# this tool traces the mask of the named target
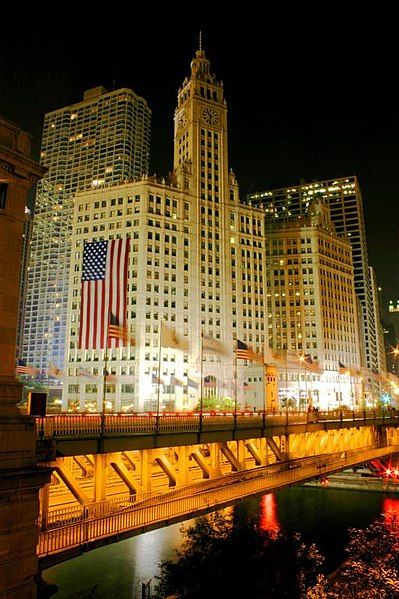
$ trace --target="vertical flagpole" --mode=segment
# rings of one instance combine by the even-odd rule
[[[200,342],[200,422],[199,420],[200,426],[200,431],[202,430],[203,416],[203,333],[201,329]]]
[[[352,409],[355,410],[355,405],[353,387],[353,378],[351,372],[350,374],[350,383],[351,395],[352,405]]]
[[[286,386],[286,409],[288,409],[288,349],[285,350],[285,368]]]
[[[236,341],[234,359],[234,366],[233,364],[234,370],[234,375],[233,373],[234,381],[234,412],[235,420],[236,422],[237,412],[237,383],[237,338]]]
[[[298,386],[298,398],[297,409],[299,412],[300,406],[300,399],[301,395],[300,388],[300,361],[299,359],[297,372]]]
[[[161,363],[162,341],[162,321],[160,327],[159,344],[159,348],[158,369],[158,379],[157,400],[157,429],[158,429],[160,410],[160,385],[161,377],[160,379]]]
[[[305,387],[306,405],[306,409],[310,404],[309,405],[308,389],[308,373],[306,367],[306,362],[304,362],[304,367],[305,383]]]
[[[361,376],[361,396],[362,408],[364,409],[366,408],[365,387],[364,378],[365,377]]]
[[[101,436],[104,436],[105,430],[105,420],[106,398],[106,387],[107,371],[108,355],[109,333],[110,315],[110,311],[108,311],[107,317],[106,338],[104,358],[103,379],[103,395],[102,402],[101,425]]]
[[[267,408],[267,368],[268,364],[264,361],[263,362],[263,419],[265,419],[265,415]]]

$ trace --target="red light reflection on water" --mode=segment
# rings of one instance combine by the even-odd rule
[[[260,526],[261,530],[268,531],[271,533],[277,534],[280,529],[280,524],[278,520],[277,509],[277,504],[276,499],[274,493],[269,493],[261,497]]]
[[[392,523],[393,520],[397,524],[399,520],[399,499],[393,498],[384,497],[382,504],[382,512],[385,519],[387,523]]]

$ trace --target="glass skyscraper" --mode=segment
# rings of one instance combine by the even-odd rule
[[[62,369],[64,360],[69,267],[71,256],[71,220],[76,192],[106,187],[138,178],[148,171],[151,113],[145,100],[129,89],[121,89],[110,92],[101,87],[85,91],[83,101],[49,113],[45,115],[41,154],[41,164],[48,168],[48,173],[37,186],[36,201],[28,274],[22,358],[42,372],[46,372],[50,364]]]

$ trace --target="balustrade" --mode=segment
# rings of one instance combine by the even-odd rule
[[[291,411],[271,413],[267,412],[211,414],[207,413],[181,414],[176,413],[160,414],[71,414],[51,415],[37,419],[38,437],[83,437],[116,436],[148,434],[158,434],[174,432],[194,432],[228,430],[267,427],[282,425],[299,425],[318,422],[334,423],[351,421],[368,423],[379,420],[398,420],[399,416],[397,410],[376,410],[305,412],[297,412]]]

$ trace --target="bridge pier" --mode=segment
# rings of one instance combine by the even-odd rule
[[[29,599],[36,596],[37,557],[36,548],[38,537],[37,518],[39,509],[38,496],[40,487],[50,478],[50,470],[36,466],[36,428],[34,418],[21,415],[16,405],[22,399],[22,384],[15,379],[16,338],[19,302],[19,282],[26,200],[28,191],[35,181],[43,176],[46,170],[30,159],[30,135],[17,126],[0,117],[0,179],[4,198],[0,211],[0,440],[0,598],[5,599]]]

